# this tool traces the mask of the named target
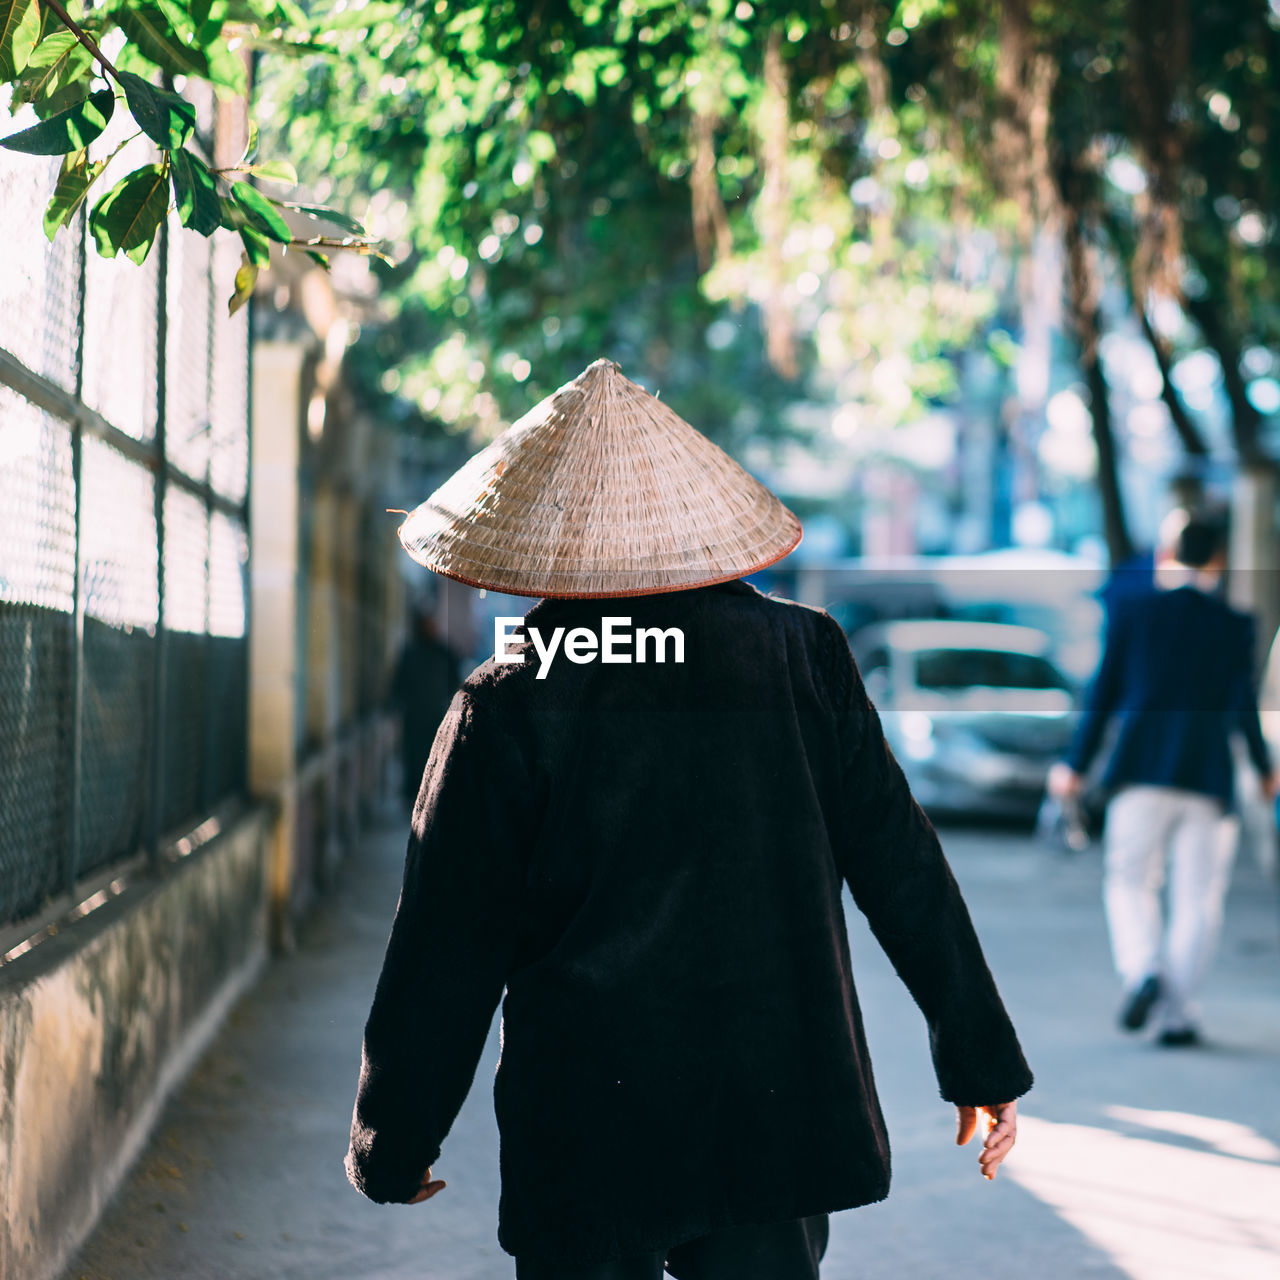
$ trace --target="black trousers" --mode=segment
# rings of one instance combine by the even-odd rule
[[[773,1224],[738,1227],[708,1235],[670,1249],[582,1268],[565,1268],[539,1260],[516,1258],[516,1280],[663,1280],[664,1269],[677,1280],[816,1280],[828,1240],[829,1224],[827,1214]]]

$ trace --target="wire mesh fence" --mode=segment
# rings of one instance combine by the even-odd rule
[[[146,849],[243,788],[245,779],[247,668],[248,323],[245,314],[228,322],[221,306],[240,255],[233,244],[167,227],[144,266],[100,259],[86,233],[84,212],[49,243],[40,222],[56,177],[57,163],[0,151],[0,229],[7,247],[0,273],[0,926],[34,917],[88,876]]]
[[[79,871],[95,869],[140,846],[149,790],[147,767],[153,697],[156,636],[159,616],[155,482],[151,473],[103,441],[89,437],[82,442],[80,474],[80,593],[84,617],[79,659],[81,673],[79,802],[76,807]]]
[[[61,161],[2,152],[0,156],[0,220],[6,233],[4,267],[0,275],[0,346],[29,368],[70,392],[76,382],[81,277],[85,259],[83,238],[66,234],[50,242],[43,231],[42,219]]]

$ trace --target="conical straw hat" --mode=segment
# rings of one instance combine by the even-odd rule
[[[577,598],[621,596],[678,591],[738,578],[773,563],[793,549],[802,537],[799,521],[782,503],[727,455],[656,398],[625,377],[615,363],[601,359],[544,400],[468,462],[404,520],[398,532],[406,552],[429,569],[472,585],[515,595]]]

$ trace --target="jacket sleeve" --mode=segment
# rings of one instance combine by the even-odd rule
[[[992,1105],[1012,1100],[1032,1088],[1033,1078],[982,952],[968,912],[931,823],[915,801],[901,769],[884,738],[880,719],[866,692],[842,631],[828,619],[834,631],[832,658],[844,812],[836,850],[841,873],[877,939],[926,1018],[934,1066],[942,1097],[955,1105]]]
[[[1252,616],[1242,615],[1241,620],[1242,641],[1239,662],[1240,674],[1237,686],[1237,704],[1235,711],[1237,722],[1244,735],[1250,757],[1256,769],[1264,776],[1270,772],[1272,765],[1270,752],[1262,730],[1259,712],[1258,695],[1253,676],[1256,624]]]
[[[527,844],[530,820],[528,775],[519,750],[491,713],[460,690],[437,732],[414,811],[401,893],[366,1028],[346,1168],[351,1184],[375,1202],[406,1202],[414,1196],[467,1096],[519,942],[523,876],[520,851]]]
[[[1129,631],[1128,610],[1120,600],[1112,604],[1106,631],[1103,655],[1097,672],[1086,694],[1082,715],[1072,739],[1066,758],[1068,764],[1076,773],[1084,773],[1088,768],[1100,744],[1104,730],[1119,704]]]

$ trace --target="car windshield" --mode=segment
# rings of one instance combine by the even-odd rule
[[[1066,680],[1049,661],[1040,656],[1018,652],[983,648],[936,648],[916,652],[916,683],[919,688],[933,690],[957,690],[976,686],[1019,689],[1065,689],[1069,687]]]

